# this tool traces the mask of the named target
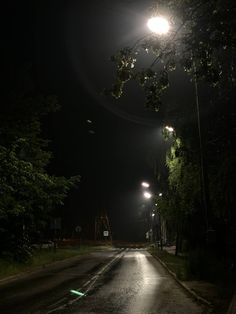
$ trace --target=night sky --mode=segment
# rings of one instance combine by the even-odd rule
[[[142,206],[145,202],[140,185],[144,179],[151,183],[153,192],[159,192],[154,173],[154,165],[164,165],[165,152],[168,145],[161,136],[162,124],[160,114],[146,110],[142,92],[131,83],[125,96],[120,100],[113,100],[101,95],[102,90],[111,86],[114,75],[113,65],[109,59],[118,49],[132,44],[147,31],[146,26],[147,10],[152,1],[101,0],[97,1],[58,1],[10,1],[2,12],[4,20],[3,37],[5,55],[3,64],[8,83],[15,77],[8,73],[16,73],[24,64],[32,63],[35,83],[38,89],[45,94],[57,94],[61,105],[61,110],[48,116],[44,122],[44,136],[52,141],[49,146],[54,155],[49,171],[54,174],[69,176],[78,174],[82,176],[81,183],[69,196],[63,209],[59,210],[65,224],[73,229],[75,225],[80,225],[86,230],[92,230],[95,217],[101,210],[107,210],[115,239],[144,240],[144,227],[141,222]],[[174,95],[169,100],[174,101]]]

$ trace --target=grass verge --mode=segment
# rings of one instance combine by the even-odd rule
[[[103,250],[106,248],[102,247],[86,246],[82,246],[78,248],[57,248],[55,252],[53,249],[43,249],[34,251],[32,257],[25,263],[18,263],[8,259],[0,259],[0,279],[19,274],[24,272],[31,271],[41,266],[44,266],[54,262],[77,256],[83,255],[95,251],[99,250]]]
[[[150,248],[149,251],[152,255],[156,256],[161,259],[160,260],[164,262],[171,271],[176,274],[177,278],[183,281],[192,279],[191,278],[191,277],[188,270],[188,265],[187,258],[185,257],[180,256],[176,256],[172,254],[170,254],[166,251],[165,250],[161,250],[154,248]]]

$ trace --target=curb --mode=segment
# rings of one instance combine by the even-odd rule
[[[235,314],[236,312],[236,291],[232,299],[228,309],[227,314]]]
[[[189,293],[191,297],[192,297],[197,301],[203,303],[203,304],[208,306],[208,307],[212,308],[212,303],[211,303],[202,297],[198,295],[198,294],[188,287],[188,286],[178,279],[175,273],[169,269],[167,265],[156,255],[151,255],[156,258],[160,263],[167,271],[175,280],[179,285]]]

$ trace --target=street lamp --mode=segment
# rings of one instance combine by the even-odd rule
[[[146,188],[149,188],[150,184],[146,182],[142,182],[142,184],[141,185]]]
[[[145,193],[143,194],[146,199],[150,199],[152,197],[151,193],[147,192],[143,192]]]
[[[153,219],[154,218],[153,214],[149,212],[146,219],[147,219],[147,224],[149,228],[149,229],[146,234],[146,237],[150,239],[150,242],[152,242],[152,223],[153,223],[151,219],[150,221],[150,213]],[[151,195],[153,194],[149,193],[146,189],[143,194],[144,198],[148,200],[153,196]],[[142,182],[142,184],[141,184],[144,188],[148,188],[150,185],[146,182]],[[147,209],[150,205],[151,204],[147,204]]]
[[[170,26],[168,20],[165,18],[160,16],[156,16],[149,19],[147,23],[148,28],[154,33],[161,35],[167,34],[169,32]]]
[[[165,128],[168,132],[173,133],[174,132],[174,128],[170,126],[165,126]]]
[[[206,228],[208,232],[208,201],[206,189],[206,175],[205,171],[203,151],[202,144],[201,123],[200,118],[199,97],[198,92],[198,84],[196,76],[196,64],[193,58],[193,66],[194,74],[193,78],[194,82],[195,97],[195,101],[197,116],[198,135],[199,141],[200,163],[200,170],[201,174],[200,175],[201,183],[202,201],[205,213]],[[147,25],[151,31],[155,33],[160,35],[164,35],[168,33],[170,29],[170,25],[168,21],[168,20],[163,17],[159,16],[155,16],[157,17],[153,17],[148,20]],[[175,132],[173,131],[175,130],[171,127],[167,126],[164,128],[171,133]]]

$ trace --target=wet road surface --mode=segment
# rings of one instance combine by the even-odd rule
[[[5,302],[0,302],[0,312],[3,313],[47,314],[52,313],[59,314],[63,313],[68,314],[76,313],[89,314],[123,313],[132,314],[152,314],[156,313],[163,314],[194,314],[207,313],[203,306],[195,302],[178,284],[166,271],[163,266],[144,249],[138,250],[133,250],[129,250],[106,253],[95,253],[88,258],[84,258],[76,262],[69,267],[63,269],[47,271],[41,277],[24,282],[19,283],[18,288],[14,287],[14,283],[8,287],[7,292],[0,288],[0,294],[4,293]],[[33,294],[28,291],[30,281],[32,284],[31,292],[36,291]],[[13,293],[10,299],[7,295]],[[41,286],[41,292],[37,289]]]
[[[9,281],[8,283],[0,282],[0,314],[26,314],[47,313],[51,305],[70,296],[70,289],[82,286],[102,268],[115,258],[115,257],[119,252],[119,250],[111,250],[113,251],[95,252],[78,258],[74,258],[51,265],[30,275],[27,274],[18,280]]]

